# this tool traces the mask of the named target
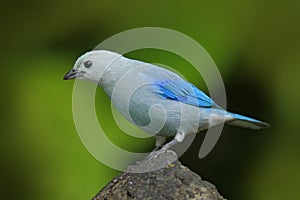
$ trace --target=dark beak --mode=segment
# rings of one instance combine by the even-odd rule
[[[78,74],[78,70],[73,69],[71,70],[64,76],[63,80],[70,80],[76,78]]]

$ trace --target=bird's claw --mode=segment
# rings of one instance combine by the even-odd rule
[[[156,149],[149,154],[146,158],[147,159],[154,159],[158,157],[160,155],[166,152],[166,149],[162,148],[158,150],[156,150]]]
[[[146,158],[146,160],[156,159],[157,158],[163,154],[171,154],[177,158],[177,154],[173,151],[165,148],[160,148],[162,149],[152,151]]]

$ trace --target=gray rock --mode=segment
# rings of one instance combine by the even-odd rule
[[[116,177],[101,190],[92,200],[109,200],[113,199],[120,200],[134,199],[139,200],[139,199],[148,200],[153,199],[157,200],[164,199],[170,200],[175,199],[185,200],[186,199],[217,200],[225,200],[218,192],[214,185],[206,181],[202,180],[200,176],[181,164],[177,159],[175,152],[169,151],[163,154],[162,154],[156,158],[146,159],[133,165],[128,167],[127,171]]]

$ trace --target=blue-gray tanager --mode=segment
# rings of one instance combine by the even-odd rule
[[[102,86],[107,95],[111,98],[112,102],[116,108],[127,120],[151,134],[156,134],[156,147],[161,147],[167,136],[175,136],[173,140],[163,146],[158,152],[163,152],[173,145],[184,140],[186,134],[196,133],[225,122],[226,123],[232,125],[256,130],[269,127],[267,123],[237,114],[230,113],[219,106],[210,98],[204,93],[192,84],[188,82],[173,72],[155,65],[139,61],[126,58],[119,54],[104,50],[95,50],[86,53],[78,58],[72,70],[64,76],[64,80],[67,80],[76,78],[93,81]]]

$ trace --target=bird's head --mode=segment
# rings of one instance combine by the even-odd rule
[[[94,50],[89,52],[88,52],[79,57],[75,63],[74,67],[64,76],[63,80],[68,80],[76,78],[94,81],[98,83],[102,75],[109,67],[112,62],[121,57],[122,57],[122,55],[112,52],[104,50]]]

